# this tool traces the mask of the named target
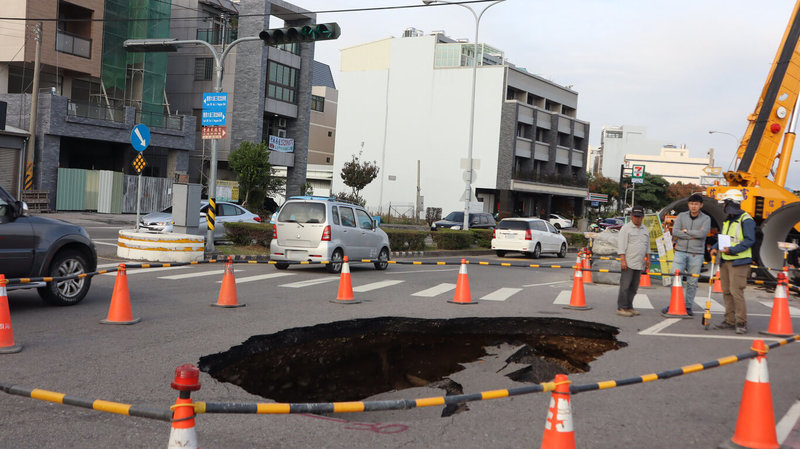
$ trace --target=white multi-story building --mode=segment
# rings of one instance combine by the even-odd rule
[[[703,158],[695,158],[689,157],[689,151],[684,144],[679,148],[672,145],[667,145],[662,148],[659,155],[626,154],[624,158],[625,167],[630,168],[634,165],[644,165],[647,173],[661,176],[670,183],[682,182],[684,184],[701,184],[701,177],[707,176],[703,169],[713,166],[713,161],[710,156]]]
[[[419,185],[425,207],[441,207],[444,213],[464,209],[469,142],[474,44],[453,40],[440,33],[425,35],[411,28],[400,38],[389,38],[342,49],[334,168],[335,175],[354,154],[362,152],[361,160],[376,162],[380,169],[379,177],[368,185],[362,193],[370,210],[385,212],[393,205],[415,205],[419,165]],[[586,194],[586,167],[589,123],[576,119],[578,93],[509,64],[501,51],[479,43],[475,99],[472,193],[477,207],[489,212],[499,211],[527,216],[549,211],[581,215]],[[334,192],[349,191],[339,176],[334,175]]]
[[[604,126],[601,133],[600,166],[602,175],[615,180],[619,180],[621,166],[624,162],[625,154],[632,154],[658,156],[661,148],[666,145],[661,142],[650,141],[646,137],[646,128],[638,126],[623,125],[625,126]]]

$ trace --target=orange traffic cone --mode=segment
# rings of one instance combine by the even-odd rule
[[[142,318],[133,318],[126,272],[126,268],[124,264],[120,264],[118,270],[111,301],[108,315],[106,319],[99,321],[103,324],[116,324],[125,325],[138,323]]]
[[[692,318],[692,316],[688,315],[686,309],[682,284],[678,269],[673,276],[673,284],[671,294],[670,305],[666,313],[661,314],[666,317],[683,318]]]
[[[714,277],[715,278],[712,290],[713,293],[722,293],[721,283],[720,278],[720,272],[718,268]]]
[[[229,308],[243,307],[247,304],[239,304],[238,300],[232,259],[229,255],[226,265],[222,283],[217,303],[210,304],[211,306]]]
[[[200,390],[201,385],[199,381],[199,370],[191,364],[185,364],[175,369],[175,378],[170,387],[179,391],[179,396],[175,404],[172,408],[173,414],[170,436],[169,437],[168,449],[197,449],[199,446],[195,426],[195,411],[190,395],[192,391]]]
[[[448,302],[462,305],[471,304],[476,304],[478,303],[471,300],[471,296],[469,283],[467,269],[467,261],[462,258],[454,297],[452,300],[448,300]]]
[[[341,272],[337,298],[329,301],[334,303],[349,304],[356,304],[362,302],[354,298],[349,265],[349,260],[348,256],[344,256]]]
[[[6,282],[4,274],[0,274],[0,354],[21,352],[22,348],[21,344],[16,346],[14,341],[7,295]]]
[[[747,372],[734,435],[730,440],[720,444],[719,448],[724,449],[749,448],[766,449],[778,449],[782,446],[778,445],[775,423],[771,391],[765,354],[767,350],[762,340],[755,340],[751,349],[759,354],[756,358],[750,360]]]
[[[590,310],[592,307],[587,306],[585,301],[584,284],[582,277],[584,276],[579,264],[574,271],[574,281],[569,305],[562,307],[566,309],[583,310]]]
[[[573,449],[576,447],[574,431],[570,396],[569,381],[567,376],[563,374],[557,374],[554,380],[556,384],[556,389],[552,394],[545,425],[545,429],[541,445],[541,449]]]
[[[794,335],[788,303],[786,286],[788,279],[785,272],[778,273],[778,283],[771,313],[771,317],[767,331],[758,331],[762,334],[781,337],[789,337]]]
[[[591,264],[589,258],[589,252],[582,252],[579,260],[580,262],[582,258],[582,263],[578,264],[586,271],[582,271],[582,275],[584,284],[589,284],[593,283],[592,272],[587,270],[591,270]]]
[[[642,271],[642,272],[640,276],[640,280],[639,287],[647,288],[651,288],[651,283],[650,276],[648,271]]]

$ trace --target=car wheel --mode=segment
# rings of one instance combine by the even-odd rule
[[[561,258],[565,258],[567,253],[567,245],[564,243],[562,243],[561,248],[558,254],[558,257]]]
[[[388,249],[384,247],[381,250],[378,257],[379,262],[374,263],[374,265],[377,270],[385,270],[388,268],[389,254]]]
[[[342,268],[343,262],[343,253],[341,249],[336,249],[331,255],[329,263],[326,268],[329,273],[340,273]]]
[[[540,257],[541,253],[541,247],[539,243],[537,243],[532,254],[532,257],[536,259],[537,259]]]
[[[50,282],[44,287],[38,288],[38,293],[43,300],[51,305],[66,306],[77,304],[84,298],[90,287],[91,281],[91,277],[72,279],[57,282]],[[59,252],[54,259],[47,272],[48,277],[58,277],[88,273],[89,266],[84,256],[80,252],[67,250]]]
[[[288,268],[290,264],[288,263],[287,263],[280,262],[275,264],[276,269],[283,270],[289,269]]]
[[[555,223],[554,226],[556,229],[561,230],[562,228],[562,227],[559,223]]]
[[[504,257],[506,253],[506,251],[502,251],[499,250],[495,252],[498,257]]]

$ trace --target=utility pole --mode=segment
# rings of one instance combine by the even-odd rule
[[[34,72],[32,89],[30,113],[29,130],[30,135],[28,142],[26,153],[26,168],[24,186],[24,190],[33,190],[33,176],[36,127],[38,103],[40,62],[41,52],[42,30],[42,22],[35,25],[33,32],[36,43]]]

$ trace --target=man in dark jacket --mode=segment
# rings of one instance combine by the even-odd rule
[[[752,217],[741,209],[741,204],[744,199],[742,192],[737,189],[731,189],[721,194],[718,198],[724,205],[724,211],[726,215],[718,240],[711,252],[712,257],[721,254],[720,275],[725,306],[725,320],[714,327],[721,329],[728,329],[735,328],[736,333],[743,334],[747,332],[747,316],[744,292],[752,261],[752,248],[755,242],[755,234],[756,224]]]

